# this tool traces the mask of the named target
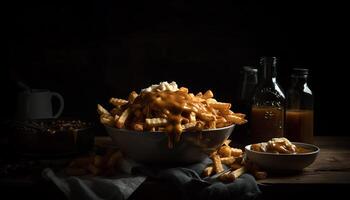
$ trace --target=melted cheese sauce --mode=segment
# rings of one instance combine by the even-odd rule
[[[207,114],[212,116],[215,115],[215,110],[210,107],[207,103],[199,98],[195,98],[186,92],[180,90],[174,91],[167,91],[151,92],[144,92],[139,95],[135,100],[131,106],[132,111],[144,106],[143,112],[146,112],[146,118],[159,117],[166,118],[168,122],[165,128],[165,133],[166,131],[169,135],[168,145],[171,149],[174,145],[174,141],[179,141],[183,129],[181,125],[188,121],[188,117],[193,111],[199,119]],[[212,119],[215,120],[215,117]]]

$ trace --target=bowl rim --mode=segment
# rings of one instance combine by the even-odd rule
[[[317,146],[313,144],[298,142],[291,142],[297,146],[303,146],[307,148],[308,147],[312,148],[312,151],[304,153],[289,154],[273,153],[269,152],[265,152],[255,151],[251,149],[251,144],[245,146],[245,150],[253,153],[263,155],[280,156],[300,156],[311,155],[318,154],[320,152],[320,148]]]
[[[145,134],[168,134],[167,132],[161,131],[152,131],[154,132],[148,131],[139,131],[133,130],[122,128],[118,128],[106,125],[103,125],[107,128],[109,128],[123,132],[128,132],[126,133],[134,132],[143,134],[147,133]],[[181,133],[183,134],[191,134],[202,133],[214,131],[226,130],[227,129],[233,128],[236,124],[231,124],[231,125],[223,127],[212,129],[204,129],[200,131],[185,131]]]

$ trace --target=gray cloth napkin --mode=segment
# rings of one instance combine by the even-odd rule
[[[146,176],[142,175],[135,175],[131,174],[131,169],[139,165],[133,161],[127,160],[123,160],[121,163],[121,169],[122,173],[118,175],[111,177],[94,177],[88,176],[76,177],[74,176],[68,177],[62,172],[56,174],[52,169],[48,168],[44,169],[42,173],[43,177],[51,181],[70,199],[99,200],[123,200],[128,199],[131,194],[146,180]]]
[[[182,167],[173,168],[161,167],[152,167],[138,166],[133,168],[133,173],[146,175],[153,178],[173,183],[181,192],[182,199],[192,199],[207,200],[212,199],[227,200],[231,199],[240,200],[256,199],[261,193],[256,181],[255,181],[254,177],[249,174],[244,174],[237,179],[231,183],[223,183],[219,181],[213,183],[203,180],[200,176],[203,170],[207,165],[211,163],[211,159],[207,158],[203,162],[188,166]]]
[[[224,200],[229,199],[254,199],[261,193],[254,178],[248,174],[244,174],[232,183],[225,183],[219,182],[210,183],[202,179],[199,175],[211,160],[207,159],[200,163],[188,166],[172,168],[165,166],[150,166],[138,165],[127,163],[124,168],[124,174],[114,177],[109,178],[99,177],[66,177],[63,175],[57,175],[50,169],[45,169],[42,175],[56,184],[58,188],[64,192],[69,199],[106,199],[110,200],[114,199],[119,200],[127,199],[145,180],[148,177],[158,180],[171,183],[177,187],[181,192],[181,199],[220,199]]]
[[[100,200],[107,199],[123,200],[128,198],[144,181],[147,178],[143,176],[133,176],[127,175],[110,178],[92,177],[67,177],[65,178],[57,176],[51,169],[48,168],[43,171],[43,176],[49,179],[54,182],[61,191],[70,199]]]

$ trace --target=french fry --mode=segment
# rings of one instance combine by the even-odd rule
[[[183,129],[190,129],[196,127],[197,122],[192,122],[182,125]]]
[[[119,128],[124,128],[125,126],[125,122],[127,119],[130,113],[130,109],[128,107],[122,114],[116,122],[116,126]]]
[[[115,98],[111,97],[113,98],[110,98],[109,102],[113,105],[116,106],[120,106],[124,105],[128,103],[128,101],[123,99]]]
[[[112,126],[114,125],[114,118],[112,116],[108,115],[101,115],[100,118],[100,122],[105,125]]]
[[[182,88],[179,88],[179,91],[183,92],[187,94],[188,94],[189,91],[188,88],[184,87],[180,87]]]
[[[216,127],[216,121],[209,121],[208,124],[208,128],[211,129],[215,129]]]
[[[148,125],[150,127],[157,127],[166,125],[168,122],[168,120],[164,118],[146,118],[145,121],[146,121],[146,125]]]
[[[133,126],[133,130],[139,131],[143,131],[144,129],[144,124],[142,123],[134,123]]]
[[[133,103],[134,101],[138,96],[138,94],[134,91],[133,91],[129,94],[128,101],[128,102]]]
[[[235,113],[231,110],[220,110],[220,114],[224,116],[227,115],[234,115]]]
[[[203,98],[204,99],[214,98],[212,97],[214,96],[211,90],[208,90],[204,93]]]
[[[225,117],[227,121],[232,122],[236,124],[240,124],[239,125],[243,124],[247,122],[247,120],[238,116],[234,114],[235,115],[227,115],[223,117]]]
[[[210,176],[213,172],[213,168],[214,170],[213,166],[210,166],[206,167],[203,171],[203,176],[206,177]]]
[[[221,162],[220,156],[217,154],[213,154],[212,157],[213,162],[214,170],[216,173],[220,173],[220,172],[224,171],[224,169]]]
[[[222,157],[227,157],[231,156],[231,147],[229,146],[223,145],[225,146],[221,146],[218,150],[218,154]]]
[[[231,108],[231,104],[229,103],[216,102],[214,103],[210,103],[209,105],[214,108],[220,110],[229,110]]]
[[[227,123],[227,121],[224,117],[220,116],[216,118],[216,123],[218,124],[222,124],[220,123],[225,124]]]
[[[232,148],[231,146],[231,156],[238,157],[242,156],[243,155],[243,151],[242,150],[237,148]]]
[[[246,115],[242,113],[234,113],[234,115],[238,116],[236,117],[245,118],[246,116]]]
[[[189,118],[189,122],[191,123],[192,122],[196,122],[196,116],[195,112],[191,112]]]
[[[216,123],[216,128],[220,128],[228,126],[227,123]]]
[[[110,114],[104,107],[99,104],[97,104],[97,112],[101,115],[110,115]]]
[[[227,182],[231,182],[235,180],[240,176],[246,172],[246,168],[244,166],[231,172],[228,172],[223,174],[219,177],[220,179],[221,180]]]
[[[223,144],[223,145],[228,146],[229,146],[229,145],[232,141],[230,139],[226,139]]]
[[[206,103],[209,105],[216,103],[217,103],[217,100],[213,98],[208,98],[210,99],[206,99]]]
[[[222,165],[223,164],[228,166],[231,165],[235,162],[235,157],[231,156],[229,157],[227,157],[221,158]]]
[[[201,112],[197,113],[198,118],[202,120],[207,122],[214,121],[216,120],[215,116],[213,114],[207,113],[199,113]]]

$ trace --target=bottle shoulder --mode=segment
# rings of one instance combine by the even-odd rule
[[[309,88],[307,84],[302,84],[304,85],[296,85],[292,86],[287,90],[287,94],[288,96],[291,95],[299,94],[300,95],[312,96],[313,94],[312,90]]]
[[[284,99],[286,98],[283,90],[279,85],[277,82],[273,83],[267,83],[269,82],[262,84],[261,84],[256,87],[253,97],[254,98],[261,96],[265,96],[279,98]]]

